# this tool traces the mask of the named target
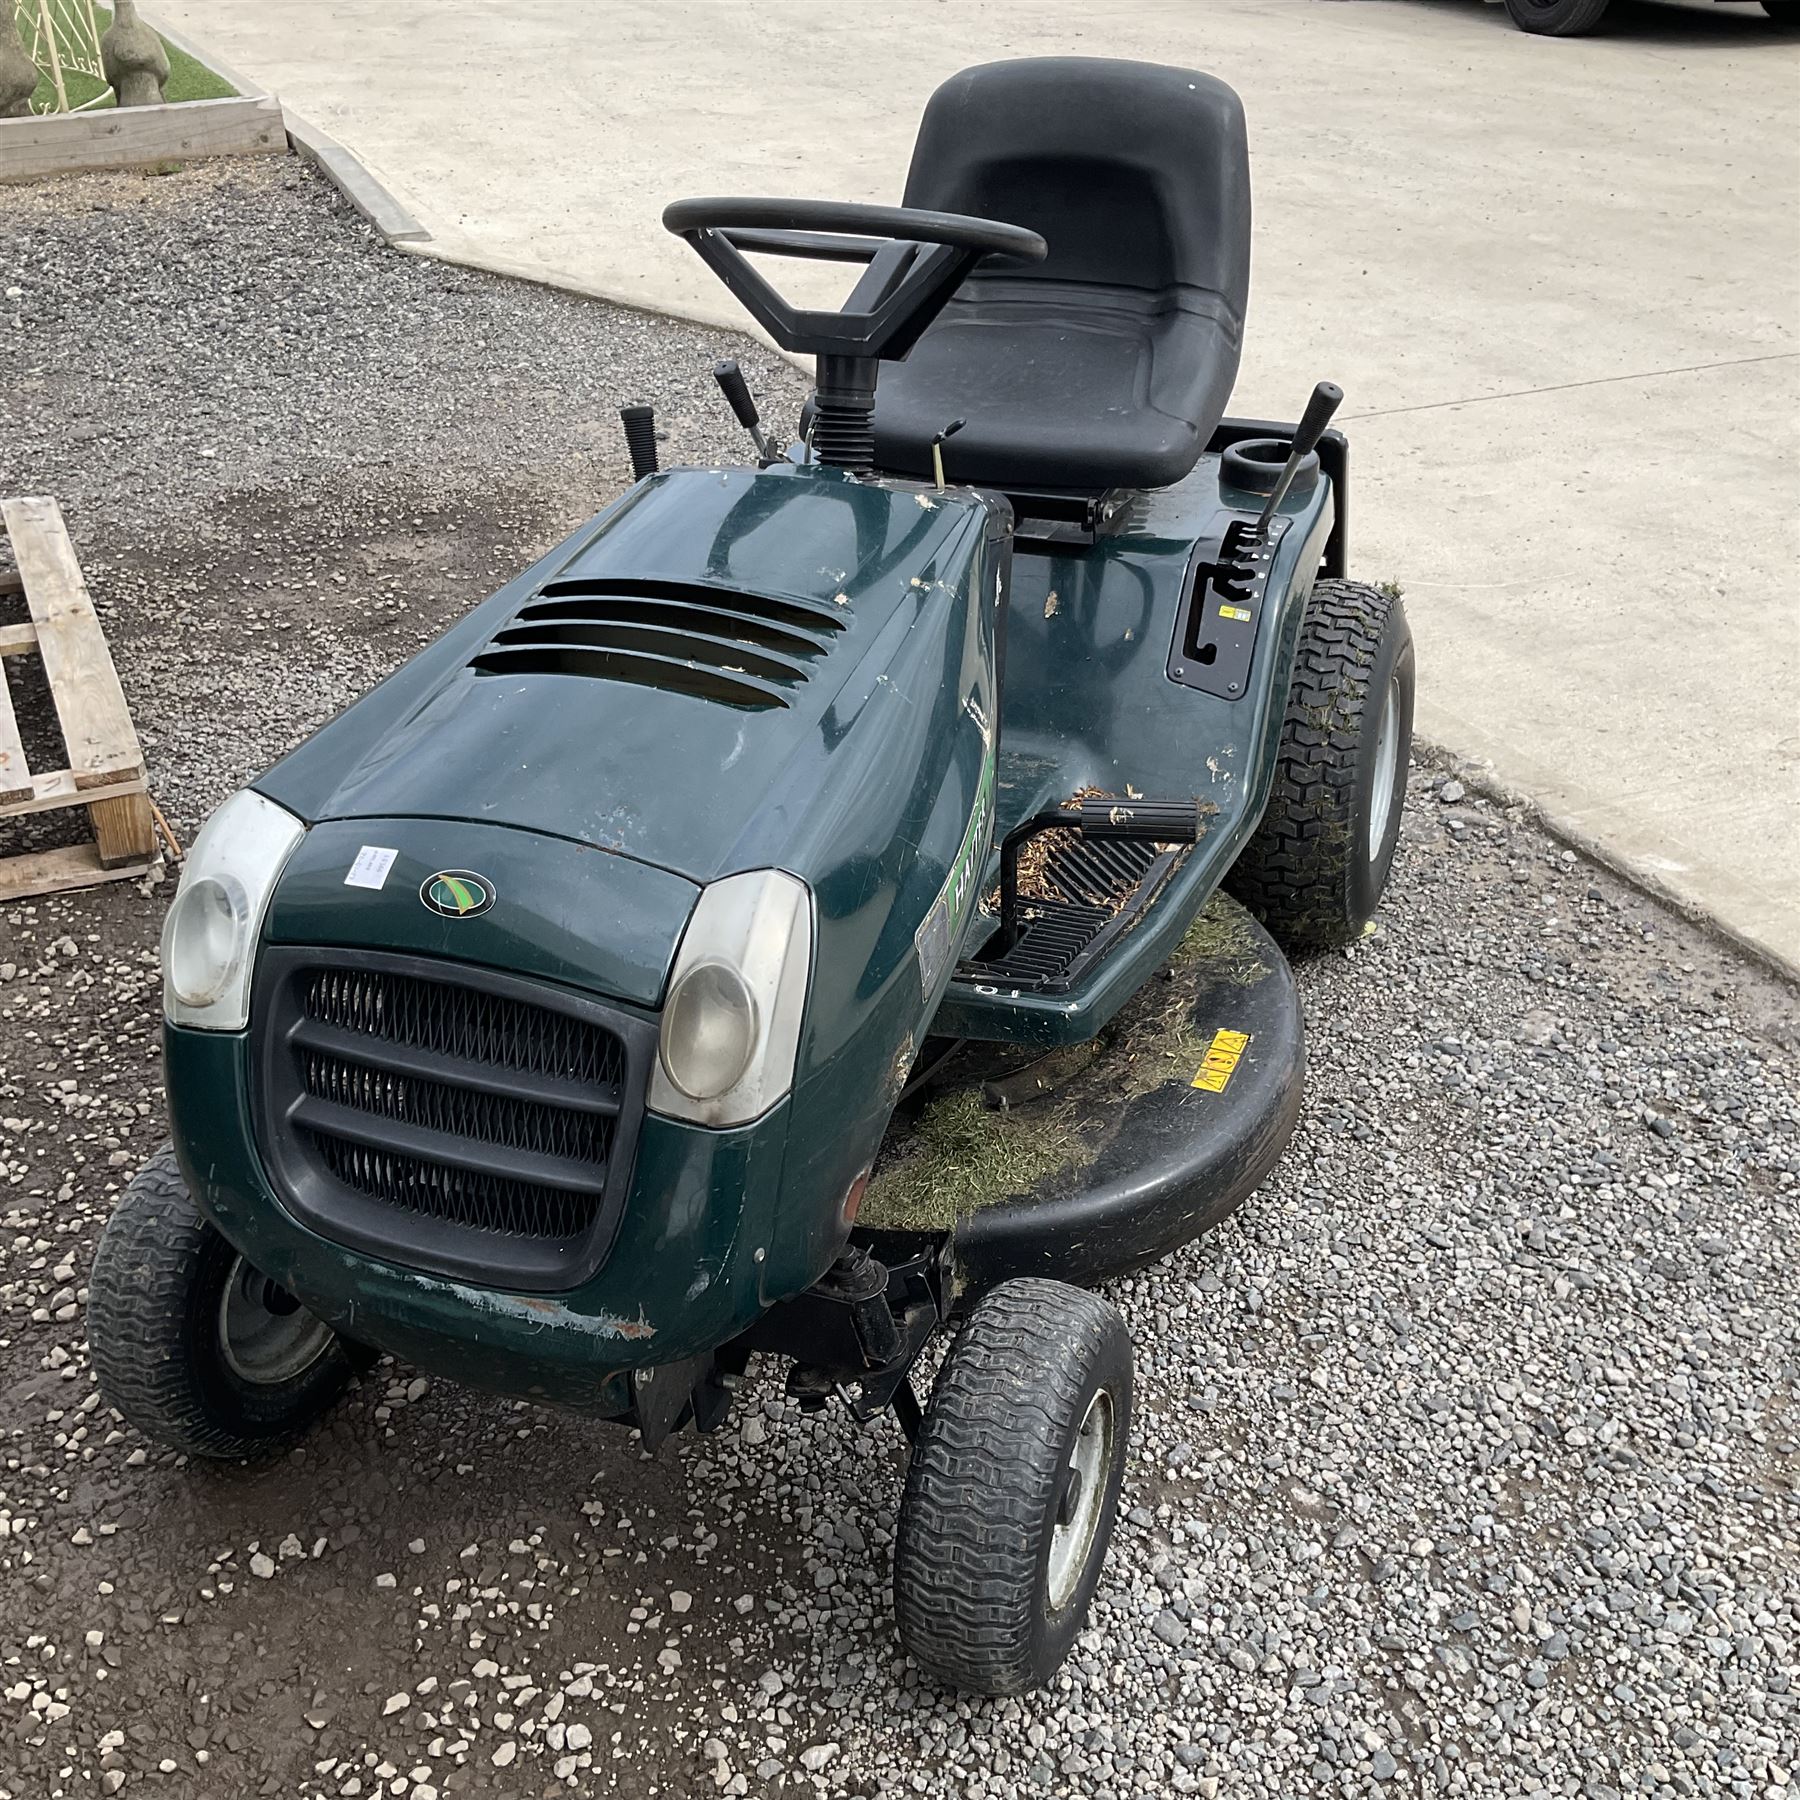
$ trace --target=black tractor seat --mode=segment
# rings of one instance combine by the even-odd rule
[[[905,191],[905,205],[1003,220],[1037,230],[1050,245],[1047,260],[1026,268],[991,259],[967,280],[903,362],[883,365],[875,409],[876,464],[894,473],[930,476],[932,439],[955,419],[966,421],[942,452],[950,480],[1011,491],[1150,489],[1176,483],[1193,468],[1225,410],[1237,372],[1248,286],[1250,195],[1244,117],[1236,93],[1209,75],[1155,65],[1095,58],[1042,58],[987,64],[943,83],[926,107]]]

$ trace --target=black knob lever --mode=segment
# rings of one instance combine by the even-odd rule
[[[1289,456],[1257,522],[1255,530],[1258,536],[1265,534],[1302,464],[1313,452],[1343,399],[1343,390],[1335,383],[1323,381],[1316,385],[1292,437]]]
[[[737,420],[751,435],[760,457],[765,461],[775,460],[768,438],[761,428],[759,413],[746,380],[737,361],[733,359],[723,359],[716,363],[714,369],[715,378]]]
[[[946,486],[942,450],[944,442],[963,428],[966,423],[966,419],[958,418],[949,423],[932,438],[931,447],[935,484],[938,491],[943,492]]]
[[[656,449],[653,407],[640,403],[620,408],[620,414],[635,479],[639,480],[658,471],[658,454]]]

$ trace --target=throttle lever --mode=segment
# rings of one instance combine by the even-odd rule
[[[741,368],[735,359],[722,359],[713,366],[715,379],[737,420],[751,436],[761,459],[766,463],[777,460],[771,441],[761,428],[760,416]]]

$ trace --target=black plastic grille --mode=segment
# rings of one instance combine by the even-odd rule
[[[421,1216],[481,1230],[532,1238],[567,1238],[577,1235],[591,1220],[592,1196],[564,1192],[477,1171],[454,1169],[420,1159],[356,1145],[316,1132],[314,1137],[322,1161],[337,1180],[371,1198]]]
[[[681,693],[750,710],[783,708],[848,621],[843,611],[825,603],[747,593],[700,583],[567,578],[546,584],[473,659],[472,667],[480,674],[561,674],[619,681]]]
[[[328,1235],[397,1260],[506,1285],[545,1290],[573,1284],[599,1266],[616,1230],[628,1182],[655,1028],[598,1002],[515,977],[409,956],[270,948],[259,967],[259,1031],[264,1045],[264,1144],[295,1211]]]
[[[304,981],[304,1015],[323,1024],[447,1058],[477,1062],[524,1073],[557,1075],[583,1083],[617,1083],[621,1070],[621,1047],[614,1034],[585,1020],[505,996],[379,970],[326,968],[313,971]]]
[[[449,1086],[314,1052],[303,1052],[303,1076],[306,1094],[336,1105],[483,1144],[573,1160],[591,1165],[602,1179],[613,1125],[610,1117],[517,1099],[511,1096]]]

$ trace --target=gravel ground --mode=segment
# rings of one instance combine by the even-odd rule
[[[273,1468],[192,1468],[146,1446],[99,1409],[84,1350],[84,1270],[112,1197],[161,1136],[154,940],[168,885],[134,884],[0,911],[0,1800],[125,1791],[213,1797],[497,1794],[1170,1795],[1788,1796],[1796,1792],[1800,1566],[1793,1305],[1800,1238],[1794,996],[1671,915],[1441,775],[1417,768],[1392,895],[1374,938],[1302,971],[1312,1054],[1308,1106],[1290,1152],[1265,1188],[1208,1239],[1114,1290],[1139,1346],[1140,1408],[1127,1505],[1089,1630],[1051,1693],[972,1705],[923,1684],[893,1640],[887,1583],[903,1453],[897,1431],[796,1414],[765,1379],[719,1438],[672,1440],[657,1461],[583,1420],[466,1393],[384,1363],[305,1445]],[[654,398],[684,454],[732,447],[706,368],[733,349],[789,408],[799,383],[771,359],[692,330],[391,255],[295,164],[0,189],[0,323],[24,352],[0,396],[0,490],[60,494],[104,608],[165,808],[186,823],[618,488],[625,472],[610,414],[622,399]]]

